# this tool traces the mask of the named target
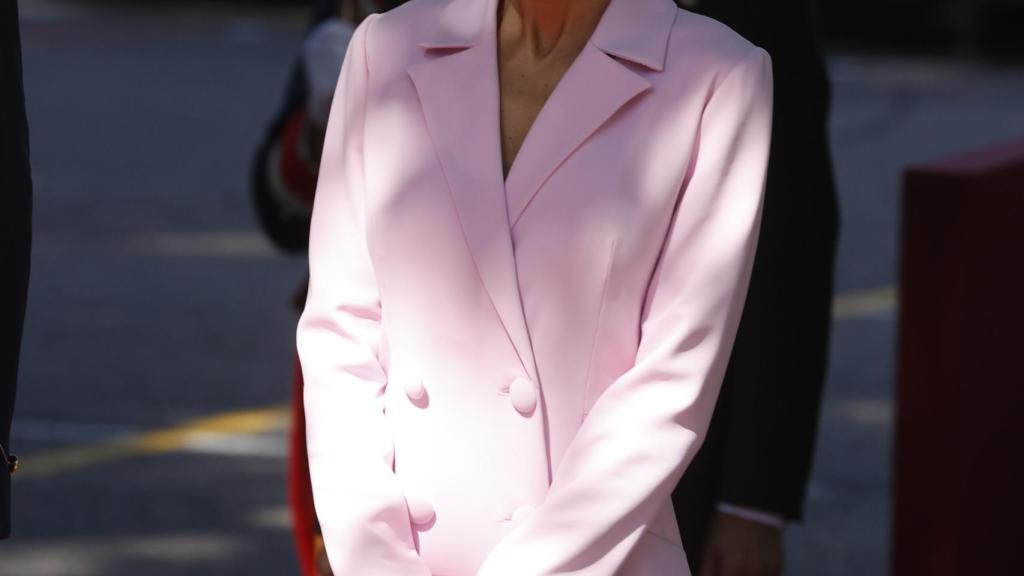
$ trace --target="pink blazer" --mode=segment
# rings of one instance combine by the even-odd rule
[[[567,574],[594,576],[689,575],[669,495],[701,444],[715,404],[742,307],[757,239],[771,123],[771,67],[767,53],[713,20],[680,9],[670,0],[612,0],[591,38],[547,101],[504,180],[500,152],[495,0],[416,0],[368,18],[355,32],[343,65],[328,125],[315,202],[309,249],[310,293],[297,330],[314,501],[334,572],[346,576],[532,576]]]

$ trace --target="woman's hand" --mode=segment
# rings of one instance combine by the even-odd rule
[[[726,513],[719,512],[714,517],[701,564],[700,576],[778,576],[782,573],[783,553],[783,529],[742,518]]]
[[[322,535],[323,534],[317,533],[314,536],[314,543],[313,547],[314,557],[314,568],[316,576],[334,576],[329,563]]]

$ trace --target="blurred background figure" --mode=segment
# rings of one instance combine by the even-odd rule
[[[303,40],[299,56],[289,79],[283,104],[273,120],[256,154],[251,178],[254,202],[264,230],[277,247],[287,253],[304,253],[307,247],[312,206],[325,130],[334,89],[352,32],[366,11],[358,2],[333,0],[313,0],[311,26]],[[291,425],[289,437],[287,489],[293,524],[293,534],[301,575],[322,575],[331,574],[313,505],[306,452],[303,401],[303,381],[297,358],[291,388]],[[290,302],[297,313],[303,311],[308,277],[295,292]]]
[[[821,43],[816,1],[790,0],[782,2],[750,2],[743,0],[681,0],[681,5],[721,21],[772,55],[775,94],[772,140],[760,236],[751,282],[736,341],[706,441],[672,497],[692,572],[704,576],[778,576],[783,566],[783,531],[787,523],[801,518],[811,466],[821,393],[825,381],[832,299],[833,270],[838,232],[838,212],[828,136],[829,85]]]
[[[30,265],[31,221],[31,201],[32,187],[30,171],[28,132],[23,91],[19,23],[16,2],[4,2],[0,8],[0,540],[11,534],[11,476],[19,465],[16,456],[11,453],[10,430],[14,407]]]
[[[311,23],[288,81],[283,102],[275,116],[257,152],[252,175],[253,196],[261,224],[271,240],[281,249],[290,253],[304,253],[308,242],[309,223],[322,144],[332,96],[346,48],[352,32],[367,9],[358,2],[335,0],[313,0]],[[304,289],[298,292],[304,299]]]
[[[0,576],[193,576],[317,574],[315,516],[305,488],[294,347],[296,311],[305,293],[305,241],[324,115],[350,24],[387,6],[296,0],[184,0],[144,3],[116,0],[19,0],[24,86],[32,137],[33,230],[31,294],[25,321],[16,415],[8,444],[22,459],[13,480],[12,538],[0,544]],[[1024,4],[1019,0],[842,0],[818,3],[825,26],[821,51],[815,51],[815,18],[803,2],[680,0],[682,6],[720,19],[772,52],[778,87],[776,118],[790,127],[776,137],[762,237],[744,332],[709,439],[679,492],[710,505],[681,517],[694,561],[739,549],[766,574],[782,559],[788,576],[858,576],[887,573],[891,554],[896,325],[902,178],[906,167],[1024,136],[1024,46],[1018,25]],[[801,335],[826,328],[820,299],[834,218],[827,168],[829,148],[842,219],[835,268],[826,384],[818,399],[813,375],[823,370],[822,339],[792,353]],[[0,250],[8,250],[9,219],[19,211],[6,169],[0,177]],[[743,373],[760,365],[780,378],[752,380]],[[13,35],[2,29],[0,60],[8,62]],[[4,106],[0,142],[16,137]],[[766,424],[783,400],[791,421]],[[784,318],[766,336],[754,318]],[[763,469],[759,457],[787,460],[788,466]],[[7,266],[0,271],[0,292],[13,288]],[[699,500],[696,490],[713,490],[713,499]],[[0,94],[13,88],[4,76]]]
[[[251,180],[254,200],[263,229],[278,248],[287,253],[304,253],[308,245],[310,220],[322,147],[331,103],[345,52],[353,31],[367,14],[388,9],[399,4],[402,0],[313,0],[311,25],[304,39],[299,57],[289,80],[283,105],[274,118],[256,154]],[[293,520],[295,544],[302,574],[325,575],[331,573],[313,504],[305,440],[302,375],[296,358],[291,390],[292,424],[289,437],[288,468],[288,496]],[[291,302],[297,314],[304,307],[308,278],[296,290]]]

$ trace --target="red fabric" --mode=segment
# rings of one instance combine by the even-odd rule
[[[300,154],[300,140],[303,136],[303,127],[306,116],[305,107],[300,105],[288,120],[281,137],[280,171],[282,180],[290,193],[300,198],[307,203],[312,204],[317,180],[317,173]]]
[[[302,576],[315,576],[314,540],[315,515],[305,441],[305,422],[303,406],[303,380],[299,362],[296,357],[293,376],[291,409],[292,421],[289,440],[287,489],[288,499],[292,514],[295,545]]]

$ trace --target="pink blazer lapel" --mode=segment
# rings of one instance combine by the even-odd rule
[[[600,50],[593,43],[588,43],[558,83],[531,126],[512,166],[506,184],[510,221],[513,228],[547,179],[583,142],[603,125],[618,109],[650,87],[649,81]]]
[[[536,380],[537,372],[520,298],[504,191],[499,128],[499,97],[494,34],[482,34],[483,14],[479,8],[495,9],[495,0],[472,2],[454,0],[440,16],[438,30],[446,32],[421,45],[429,49],[459,49],[409,66],[407,71],[415,86],[426,122],[457,210],[467,243],[485,287],[527,374]]]
[[[528,375],[537,379],[537,372],[519,292],[511,231],[550,175],[590,136],[623,106],[650,88],[650,82],[633,64],[655,71],[662,70],[669,33],[677,10],[672,0],[611,0],[591,38],[544,105],[521,146],[506,181],[502,174],[496,20],[497,0],[450,0],[419,45],[430,52],[429,59],[410,65],[407,70],[413,82],[472,255],[486,289]]]

